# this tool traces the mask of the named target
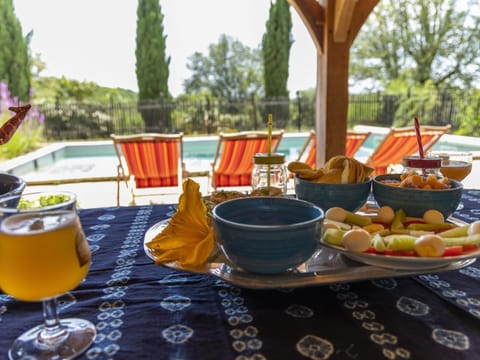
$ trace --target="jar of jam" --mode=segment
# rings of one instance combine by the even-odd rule
[[[254,155],[253,163],[254,161],[254,167],[252,173],[252,187],[254,191],[264,191],[264,195],[269,195],[286,194],[287,192],[288,172],[285,163],[285,155],[280,153],[274,153],[270,154],[264,153],[258,153]]]

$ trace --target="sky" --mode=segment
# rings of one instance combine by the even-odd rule
[[[32,54],[40,54],[41,58],[46,64],[46,69],[40,76],[52,76],[81,81],[91,81],[106,87],[117,87],[138,91],[135,72],[135,61],[136,16],[137,0],[13,0],[16,15],[20,22],[24,35],[33,29],[33,37],[30,45]],[[166,52],[171,58],[169,81],[169,89],[174,97],[183,92],[183,81],[191,76],[186,66],[188,57],[197,52],[207,55],[209,44],[216,44],[221,34],[226,34],[252,48],[258,47],[265,32],[271,0],[159,0],[164,16],[164,33],[167,37],[166,44]],[[312,39],[295,10],[291,8],[293,28],[292,33],[294,42],[291,49],[290,56],[288,88],[292,97],[296,91],[314,88],[316,83],[316,52]]]

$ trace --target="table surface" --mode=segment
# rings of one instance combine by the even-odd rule
[[[477,359],[480,353],[480,264],[478,260],[468,267],[454,271],[281,290],[254,290],[237,287],[212,276],[179,271],[154,264],[143,250],[144,234],[151,226],[168,217],[171,208],[166,205],[87,209],[79,212],[92,251],[93,261],[88,277],[73,291],[59,298],[60,317],[83,317],[97,324],[97,341],[79,358],[91,359],[323,359]],[[4,358],[15,337],[42,321],[41,303],[20,302],[0,292],[0,359]],[[464,208],[453,216],[468,222],[480,219],[480,190],[465,190],[463,196]]]

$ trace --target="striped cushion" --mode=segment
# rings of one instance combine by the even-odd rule
[[[133,142],[121,142],[121,148],[127,164],[129,171],[134,177],[137,188],[161,187],[178,186],[179,148],[179,140],[175,140],[168,141],[151,141],[139,143]]]
[[[376,152],[371,159],[375,169],[375,175],[379,175],[387,173],[388,166],[392,164],[397,164],[402,163],[403,157],[412,155],[418,152],[418,145],[415,131],[395,134],[389,138],[388,137],[382,145],[381,151]],[[422,144],[428,144],[436,138],[441,136],[439,133],[431,131],[432,132],[422,132],[421,136],[422,140]]]
[[[253,156],[257,153],[266,153],[268,150],[268,139],[224,139],[221,158],[218,167],[214,173],[214,181],[216,187],[229,186],[246,186],[251,185],[251,173],[253,169]],[[279,138],[272,138],[272,148],[276,148]]]

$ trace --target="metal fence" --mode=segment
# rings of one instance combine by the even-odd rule
[[[165,99],[154,102],[135,103],[85,104],[44,104],[38,107],[45,116],[45,135],[48,140],[79,139],[107,139],[111,133],[122,134],[146,132],[183,132],[187,135],[214,134],[221,131],[228,132],[247,130],[263,130],[267,128],[267,114],[272,113],[275,128],[280,128],[290,131],[307,131],[315,127],[315,101],[314,94],[307,95],[298,93],[296,98],[257,99],[253,97],[245,101],[235,103],[206,98],[195,101]],[[395,96],[378,93],[365,95],[351,95],[349,99],[348,124],[352,126],[357,124],[388,127],[393,126],[403,126],[402,121],[406,123],[411,121],[410,113],[414,113],[422,119],[422,123],[436,125],[451,124],[453,131],[459,126],[461,117],[468,103],[464,94],[443,93],[433,102],[415,102],[407,96]],[[474,106],[475,112],[472,116],[478,116],[478,106]]]

